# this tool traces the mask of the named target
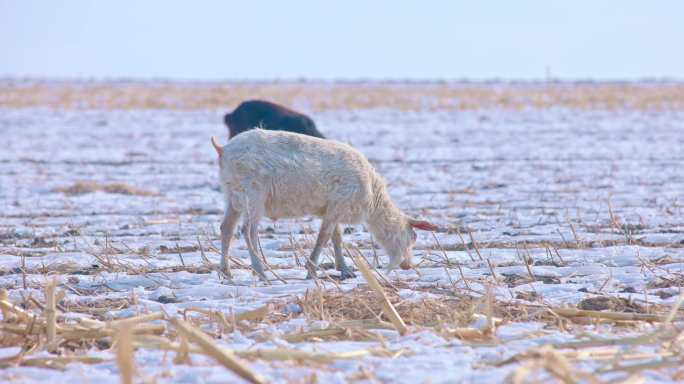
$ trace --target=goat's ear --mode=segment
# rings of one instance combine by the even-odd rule
[[[217,144],[217,143],[214,137],[212,135],[211,140],[211,142],[219,157],[223,154],[224,148]]]
[[[423,230],[428,231],[435,231],[439,228],[437,226],[426,221],[413,219],[409,219],[409,221],[410,225],[414,228]]]

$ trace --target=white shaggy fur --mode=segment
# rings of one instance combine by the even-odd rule
[[[362,154],[346,144],[287,132],[256,129],[237,135],[225,146],[221,148],[213,142],[219,156],[221,185],[226,199],[226,212],[221,226],[222,248],[221,269],[229,275],[229,267],[227,254],[236,224],[241,215],[245,218],[245,238],[250,254],[253,268],[261,278],[266,278],[258,255],[257,226],[263,215],[273,219],[292,218],[313,215],[322,219],[320,231],[308,265],[309,277],[314,275],[321,250],[332,236],[337,268],[344,278],[353,276],[342,257],[342,234],[340,224],[355,224],[363,222],[390,256],[388,272],[397,267],[403,260],[410,261],[412,247],[417,236],[411,227],[432,230],[437,228],[428,223],[411,219],[405,215],[393,204],[381,178]]]

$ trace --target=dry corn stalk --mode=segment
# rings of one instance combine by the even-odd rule
[[[22,360],[21,365],[28,366],[36,364],[37,366],[40,362],[49,361],[54,361],[60,363],[71,363],[76,362],[86,364],[97,364],[108,360],[102,357],[88,356],[56,356],[54,357],[40,357],[30,358]]]
[[[209,356],[249,382],[259,384],[266,383],[265,379],[255,373],[244,364],[237,359],[233,351],[219,346],[208,336],[200,330],[188,323],[179,319],[174,318],[169,320],[172,325],[189,340],[194,342]]]
[[[554,376],[566,384],[572,384],[577,382],[574,371],[572,367],[564,356],[550,346],[543,346],[542,351],[545,368]]]
[[[20,363],[21,366],[35,367],[57,369],[64,369],[66,364],[72,363],[93,364],[98,364],[107,361],[106,359],[100,357],[84,356],[59,356],[55,357],[42,357],[23,359]]]
[[[58,336],[66,340],[96,339],[115,336],[118,331],[114,328],[89,328],[78,325],[63,325],[58,327]],[[45,332],[45,325],[37,324],[22,324],[0,323],[0,331],[21,335],[35,335]],[[163,324],[139,324],[132,327],[132,332],[136,335],[162,335],[166,329]]]
[[[85,318],[79,318],[77,320],[80,326],[82,326],[89,329],[98,329],[106,327],[106,323],[95,319]]]
[[[361,350],[336,353],[324,353],[310,352],[292,349],[286,349],[279,348],[275,349],[265,349],[245,351],[239,351],[235,353],[242,358],[256,358],[264,360],[277,361],[283,360],[308,361],[322,363],[328,363],[342,359],[355,359],[371,355],[371,352],[367,350]]]
[[[118,367],[122,384],[133,384],[134,363],[133,338],[132,325],[123,325],[118,332],[116,354]]]
[[[257,320],[265,318],[269,314],[271,310],[271,306],[268,304],[254,310],[248,311],[243,312],[235,315],[235,321],[252,320]]]
[[[583,310],[571,308],[552,308],[549,310],[558,315],[565,317],[584,317],[617,321],[639,321],[662,322],[666,320],[666,317],[661,315],[633,313],[601,311],[591,310]]]
[[[526,352],[525,357],[527,360],[519,367],[509,374],[506,380],[507,383],[524,383],[526,378],[534,371],[538,369],[544,369],[561,382],[568,384],[578,383],[579,378],[586,382],[595,383],[600,382],[594,375],[580,371],[570,365],[564,354],[559,352],[550,345],[546,345]]]
[[[374,353],[368,350],[363,350],[335,353],[331,353],[311,352],[293,349],[276,348],[278,349],[259,349],[243,351],[235,351],[234,354],[239,357],[251,359],[259,359],[271,361],[285,361],[289,360],[314,362],[319,363],[328,363],[336,360],[361,358]],[[183,346],[183,340],[179,343],[171,343],[166,338],[148,337],[143,337],[135,342],[136,347],[149,348],[154,348],[181,353],[195,353],[213,356],[203,349],[192,346]]]
[[[327,328],[319,329],[312,329],[308,331],[290,334],[283,336],[283,339],[291,343],[301,342],[311,338],[321,337],[338,336],[342,335],[354,329],[395,329],[392,324],[380,320],[372,319],[365,319],[361,320],[356,320],[344,321],[336,323]]]
[[[116,328],[110,328],[96,329],[89,329],[67,328],[63,329],[60,333],[60,336],[64,339],[69,340],[92,339],[96,339],[115,336],[118,332]],[[165,332],[166,328],[163,324],[139,324],[135,326],[125,325],[125,327],[130,327],[131,331],[134,335],[147,334],[161,335]]]
[[[0,323],[0,331],[13,334],[20,335],[34,335],[42,333],[44,331],[44,327],[39,324],[30,325],[32,324],[26,324]]]
[[[3,321],[7,321],[10,319],[11,315],[11,311],[4,306],[0,306],[0,310],[2,314],[3,318]],[[9,294],[7,290],[7,289],[2,288],[1,290],[0,288],[0,302],[9,302]]]
[[[362,257],[357,256],[353,256],[353,259],[359,270],[367,281],[369,285],[377,294],[382,303],[385,314],[390,320],[397,331],[403,336],[408,332],[408,328],[396,310],[387,297],[383,289],[371,271],[366,262]]]
[[[175,365],[176,364],[190,364],[189,351],[190,351],[189,346],[187,339],[184,335],[180,335],[180,343],[178,348],[177,353],[173,361]]]
[[[271,305],[268,304],[263,306],[256,309],[239,313],[234,315],[234,319],[238,322],[243,321],[248,321],[259,320],[264,318],[272,311]],[[222,312],[218,311],[201,308],[190,307],[185,309],[185,311],[188,311],[201,313],[210,317],[220,317],[221,315],[226,316]]]
[[[150,314],[137,316],[123,319],[112,320],[109,324],[110,327],[119,328],[126,326],[133,326],[138,324],[156,320],[162,320],[165,318],[165,314],[162,312],[156,312]]]
[[[481,318],[485,318],[486,320],[485,324],[480,328],[472,327],[446,328],[442,328],[441,326],[435,327],[435,329],[445,335],[466,340],[479,340],[488,339],[492,337],[496,328],[503,323],[502,319],[488,315],[474,314],[473,319]]]
[[[333,327],[331,328],[313,330],[290,334],[282,337],[285,341],[292,343],[296,343],[304,341],[313,338],[336,336],[344,335],[348,330],[344,328]]]
[[[56,284],[56,280],[50,280],[45,287],[45,292],[46,304],[44,312],[46,323],[47,349],[50,352],[54,352],[56,345],[57,326],[56,321],[57,314],[56,309],[56,298],[55,294]]]
[[[0,307],[4,310],[9,311],[15,314],[21,321],[29,323],[34,323],[38,321],[35,315],[27,311],[12,304],[6,300],[0,300]]]
[[[452,328],[450,329],[444,329],[443,333],[449,336],[454,337],[465,340],[480,340],[489,338],[489,335],[481,329],[473,328]]]

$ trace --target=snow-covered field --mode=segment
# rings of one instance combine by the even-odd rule
[[[329,277],[307,282],[301,262],[311,248],[318,222],[310,219],[262,222],[259,239],[273,271],[269,284],[258,281],[247,268],[235,268],[233,282],[224,281],[211,266],[219,261],[215,248],[223,204],[217,185],[217,164],[209,139],[213,135],[226,140],[220,111],[124,110],[53,110],[37,108],[0,109],[0,287],[9,291],[9,301],[40,314],[45,284],[54,277],[65,295],[59,306],[68,322],[84,316],[105,320],[163,310],[170,316],[183,316],[215,335],[217,344],[239,351],[287,348],[321,352],[370,351],[367,356],[318,363],[244,358],[247,365],[270,381],[299,383],[384,382],[410,383],[496,382],[532,374],[523,380],[550,378],[584,381],[627,379],[632,372],[651,383],[682,380],[683,341],[669,325],[636,321],[608,322],[592,317],[567,319],[548,309],[566,307],[666,315],[676,302],[684,279],[684,111],[540,109],[405,112],[391,109],[322,111],[311,114],[324,134],[360,148],[388,181],[390,193],[402,210],[440,225],[439,233],[420,233],[414,256],[415,270],[397,271],[388,276],[388,289],[398,309],[421,300],[472,302],[472,312],[487,315],[487,289],[492,288],[494,315],[504,320],[490,337],[477,339],[452,337],[445,327],[481,327],[482,318],[465,313],[460,325],[435,316],[434,324],[410,324],[411,332],[404,337],[392,330],[356,330],[349,334],[295,341],[287,336],[330,325],[340,318],[325,318],[322,294],[339,301],[339,294],[360,295],[367,285],[362,277],[341,282]],[[57,353],[102,357],[96,364],[70,363],[55,368],[33,367],[11,358],[22,349],[0,328],[0,382],[119,382],[118,367],[110,342],[76,346],[64,341]],[[191,354],[191,363],[174,363],[175,353],[149,347],[136,349],[137,379],[155,382],[239,382],[237,376],[205,355]],[[221,328],[205,314],[190,309],[220,311],[227,317],[271,304],[266,320]],[[381,265],[387,261],[381,249],[374,250],[363,226],[346,227],[344,241],[352,248],[357,246],[371,262],[377,253]],[[80,192],[67,189],[81,182],[101,187],[121,182],[119,189]],[[233,243],[231,257],[248,265],[245,243],[240,238]],[[41,346],[22,358],[50,356]],[[629,338],[658,331],[654,335],[631,342]],[[328,251],[322,262],[333,261]],[[81,311],[90,304],[92,314]]]

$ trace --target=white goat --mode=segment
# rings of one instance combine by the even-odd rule
[[[256,129],[238,135],[222,148],[211,138],[219,157],[221,186],[226,198],[226,209],[221,228],[222,251],[221,270],[230,277],[228,252],[237,221],[244,213],[245,219],[245,239],[250,254],[252,266],[261,279],[266,279],[258,254],[257,227],[261,218],[295,218],[310,215],[318,216],[322,221],[316,243],[307,264],[308,278],[315,276],[319,255],[322,249],[332,237],[336,267],[341,273],[341,278],[355,277],[344,261],[342,253],[342,233],[340,224],[356,224],[363,221],[391,258],[386,272],[395,268],[403,261],[410,262],[412,248],[416,240],[416,234],[413,229],[434,230],[438,228],[430,223],[409,218],[393,204],[382,179],[362,154],[347,144],[287,132]]]

